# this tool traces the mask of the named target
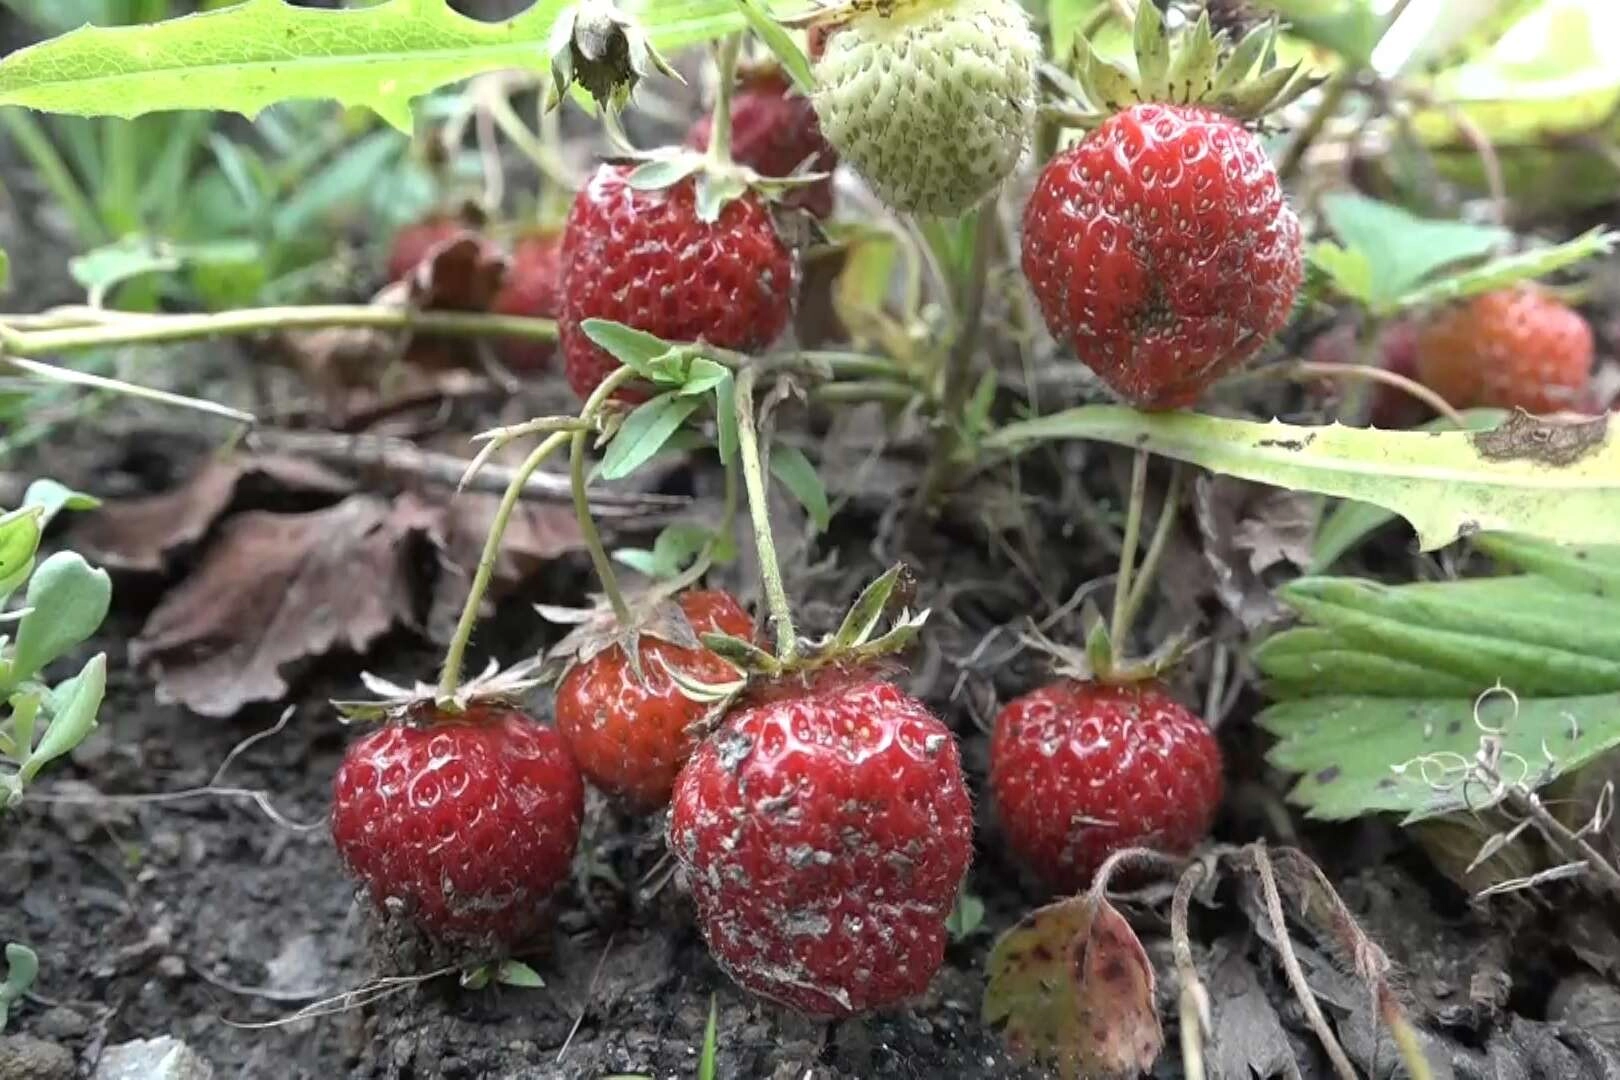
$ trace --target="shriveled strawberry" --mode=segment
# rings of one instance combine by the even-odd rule
[[[696,904],[703,933],[718,964],[743,987],[814,1016],[841,1017],[892,1006],[923,992],[943,959],[947,919],[971,859],[972,812],[953,736],[924,706],[886,681],[834,671],[827,678],[735,713],[694,755],[677,782],[667,836]]]
[[[752,191],[727,203],[713,224],[700,220],[695,203],[695,180],[689,177],[661,190],[637,190],[626,182],[634,165],[604,163],[576,198],[569,216],[563,250],[564,286],[559,328],[568,382],[583,399],[620,365],[617,360],[591,342],[580,324],[594,318],[616,321],[670,341],[697,341],[746,352],[759,351],[777,340],[790,320],[795,282],[795,267],[762,199]],[[617,394],[622,400],[641,400],[646,394],[631,384]]]
[[[1126,848],[1141,847],[1184,854],[1207,835],[1222,794],[1222,763],[1218,745],[1205,723],[1153,683],[1117,685],[1063,679],[1005,705],[996,720],[991,745],[991,783],[1002,828],[1011,850],[1056,893],[1082,890],[1109,855]]]
[[[379,910],[404,913],[437,941],[482,955],[502,954],[526,942],[543,924],[543,902],[568,876],[583,816],[583,782],[559,735],[509,707],[479,704],[459,715],[431,714],[415,722],[393,722],[366,735],[349,748],[335,778],[331,830],[339,855]]]
[[[1456,407],[1518,408],[1543,415],[1588,407],[1594,350],[1592,330],[1581,314],[1532,285],[1490,292],[1436,313],[1421,329],[1417,343],[1417,363],[1420,380]]]
[[[520,237],[514,246],[512,260],[504,284],[491,305],[491,311],[497,314],[556,319],[561,303],[561,236],[554,232],[531,232]],[[501,358],[515,372],[533,372],[545,368],[557,349],[552,342],[508,339],[499,343]]]
[[[743,79],[732,101],[732,158],[767,178],[787,177],[799,172],[831,173],[837,164],[837,156],[821,133],[820,123],[810,99],[794,93],[792,85],[780,68],[770,67],[750,71]],[[834,192],[831,176],[790,192],[783,200],[783,205],[802,208],[823,219],[832,213]],[[706,116],[695,123],[687,135],[687,145],[699,150],[708,150],[714,120]]]
[[[1286,201],[1277,174],[1258,139],[1234,118],[1199,106],[1143,103],[1112,116],[1080,143],[1057,156],[1046,167],[1025,210],[1022,266],[1050,329],[1123,398],[1143,408],[1166,409],[1191,405],[1213,380],[1247,360],[1286,323],[1303,274],[1300,223]]]
[[[697,739],[692,727],[706,715],[710,706],[684,695],[669,676],[670,667],[699,683],[722,683],[736,678],[735,670],[708,649],[688,649],[647,634],[638,642],[642,681],[638,680],[622,646],[615,645],[571,667],[556,693],[556,725],[591,784],[640,811],[651,811],[667,805],[677,774],[695,749]],[[680,595],[679,606],[696,633],[722,633],[746,639],[753,637],[753,621],[730,594],[716,590],[691,590]]]
[[[388,280],[394,282],[404,280],[437,248],[460,236],[473,234],[466,224],[455,215],[435,215],[405,227],[395,234],[386,264]]]

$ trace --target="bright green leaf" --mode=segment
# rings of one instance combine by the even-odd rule
[[[6,978],[0,985],[0,1034],[6,1029],[10,1006],[23,998],[32,986],[37,976],[38,962],[36,954],[30,949],[18,943],[8,943],[4,949],[7,968]]]
[[[1514,704],[1503,695],[1494,695],[1479,708],[1483,727],[1475,722],[1475,700],[1466,697],[1449,700],[1414,700],[1362,697],[1332,697],[1292,701],[1271,706],[1259,715],[1259,724],[1280,740],[1267,757],[1273,766],[1301,776],[1288,797],[1312,817],[1339,820],[1379,811],[1398,812],[1414,821],[1462,810],[1478,811],[1493,803],[1496,793],[1489,783],[1462,783],[1466,771],[1478,757],[1487,728],[1501,731],[1501,769],[1512,771],[1508,779],[1538,787],[1585,764],[1620,744],[1620,713],[1613,693],[1595,696],[1530,699]]]
[[[657,579],[670,579],[682,572],[701,551],[712,542],[714,535],[710,530],[693,524],[678,522],[665,528],[658,537],[652,550],[624,549],[614,552],[615,559],[637,571]]]
[[[648,378],[653,378],[652,362],[671,353],[675,346],[653,335],[608,320],[598,319],[587,319],[580,324],[580,328],[597,345],[622,363]]]
[[[625,421],[609,446],[601,466],[601,477],[609,480],[620,479],[629,475],[655,455],[699,406],[698,400],[667,393],[650,400],[638,407]]]
[[[24,494],[23,507],[38,507],[42,513],[41,525],[48,525],[61,510],[84,511],[94,509],[101,505],[100,501],[92,496],[72,490],[54,480],[40,479],[31,483]]]
[[[693,396],[706,394],[718,387],[724,380],[731,376],[730,370],[718,362],[700,356],[693,359],[688,367],[686,381],[677,393],[683,396]]]
[[[28,580],[41,536],[42,509],[36,508],[23,508],[0,517],[0,606],[18,588]]]
[[[495,975],[495,981],[501,984],[521,988],[539,988],[545,985],[544,980],[532,967],[520,961],[509,959],[500,964]]]
[[[711,993],[710,1009],[708,1014],[697,1073],[698,1080],[716,1080],[718,1040],[717,1021],[717,1001]]]
[[[1117,406],[1087,406],[1007,426],[985,441],[989,447],[1011,448],[1037,440],[1092,439],[1149,451],[1249,481],[1373,503],[1400,514],[1414,525],[1422,551],[1442,547],[1466,531],[1517,531],[1565,543],[1620,543],[1620,440],[1610,435],[1607,417],[1579,427],[1548,426],[1529,418],[1515,418],[1491,432],[1399,432],[1235,420],[1184,413],[1145,414]]]
[[[51,720],[39,742],[20,769],[19,778],[24,785],[30,782],[46,764],[65,755],[81,744],[95,726],[98,712],[104,697],[106,682],[106,656],[99,653],[89,661],[78,675],[52,690],[50,704]]]
[[[814,467],[803,453],[795,447],[783,445],[773,447],[770,456],[770,471],[794,496],[809,514],[812,522],[818,530],[824,531],[829,526],[831,515],[830,506],[825,489]]]
[[[13,683],[35,675],[60,656],[85,641],[99,628],[109,609],[111,596],[111,581],[105,571],[91,568],[80,555],[72,552],[59,552],[40,564],[30,579],[26,603],[31,610],[18,623],[12,658],[13,666],[11,677]]]
[[[964,891],[960,893],[946,924],[947,931],[954,941],[962,941],[976,932],[982,925],[985,912],[985,904],[978,897]]]
[[[755,0],[732,0],[753,31],[771,51],[783,69],[801,92],[807,93],[815,87],[815,81],[807,56],[781,24],[770,17]]]
[[[1422,307],[1483,294],[1514,284],[1542,277],[1612,250],[1617,234],[1598,227],[1566,243],[1493,259],[1484,265],[1442,278],[1401,298],[1399,306],[1406,309]]]
[[[1328,277],[1338,293],[1365,306],[1373,306],[1375,299],[1374,269],[1365,252],[1348,249],[1330,241],[1321,241],[1311,246],[1308,257],[1311,266]]]
[[[1421,218],[1393,205],[1350,193],[1338,193],[1323,197],[1322,209],[1329,226],[1350,251],[1364,255],[1370,274],[1370,305],[1377,310],[1385,309],[1442,268],[1485,255],[1500,247],[1510,236],[1504,229],[1461,222]]]

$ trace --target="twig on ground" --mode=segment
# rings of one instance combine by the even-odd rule
[[[1178,882],[1172,901],[1170,926],[1175,964],[1180,984],[1179,1002],[1181,1046],[1184,1072],[1189,1080],[1205,1080],[1203,1054],[1204,1042],[1212,1028],[1209,995],[1200,978],[1192,955],[1188,925],[1190,897],[1204,877],[1205,869],[1203,863],[1195,862],[1189,865]]]

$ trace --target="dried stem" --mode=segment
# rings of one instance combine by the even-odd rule
[[[1586,868],[1615,899],[1620,900],[1620,870],[1581,834],[1572,830],[1551,813],[1535,793],[1524,789],[1522,785],[1507,785],[1505,800],[1512,809],[1531,820],[1549,844],[1568,860],[1583,862]]]
[[[257,421],[252,414],[203,400],[145,387],[115,379],[67,368],[41,363],[0,352],[0,365],[7,365],[26,374],[51,381],[119,394],[123,396],[216,416],[250,427]],[[0,349],[10,350],[10,343],[0,341]]]
[[[1188,925],[1190,897],[1206,874],[1203,863],[1195,862],[1189,865],[1178,882],[1172,901],[1170,925],[1175,964],[1180,984],[1179,1004],[1180,1036],[1184,1072],[1188,1080],[1204,1080],[1205,1072],[1203,1055],[1204,1041],[1211,1027],[1208,993],[1200,978],[1192,955]]]
[[[1257,842],[1248,848],[1257,876],[1260,881],[1267,914],[1276,942],[1276,947],[1286,975],[1311,1027],[1341,1080],[1357,1080],[1356,1072],[1331,1028],[1305,976],[1293,948],[1270,856],[1264,842]]]

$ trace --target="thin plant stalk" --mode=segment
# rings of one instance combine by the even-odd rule
[[[1128,633],[1153,586],[1155,574],[1167,545],[1177,514],[1183,478],[1183,468],[1179,462],[1174,464],[1157,523],[1147,551],[1134,575],[1122,620],[1122,632]]]
[[[738,374],[735,397],[739,435],[739,450],[760,569],[777,643],[777,659],[785,663],[795,660],[798,650],[798,642],[769,520],[767,492],[756,424],[754,397],[758,374],[754,367],[746,367]]]
[[[1145,449],[1138,449],[1134,456],[1126,522],[1122,543],[1119,567],[1116,577],[1113,613],[1109,626],[1112,649],[1116,661],[1122,657],[1129,628],[1127,620],[1130,606],[1136,555],[1140,540],[1141,521],[1146,497],[1146,486],[1149,455]]]

